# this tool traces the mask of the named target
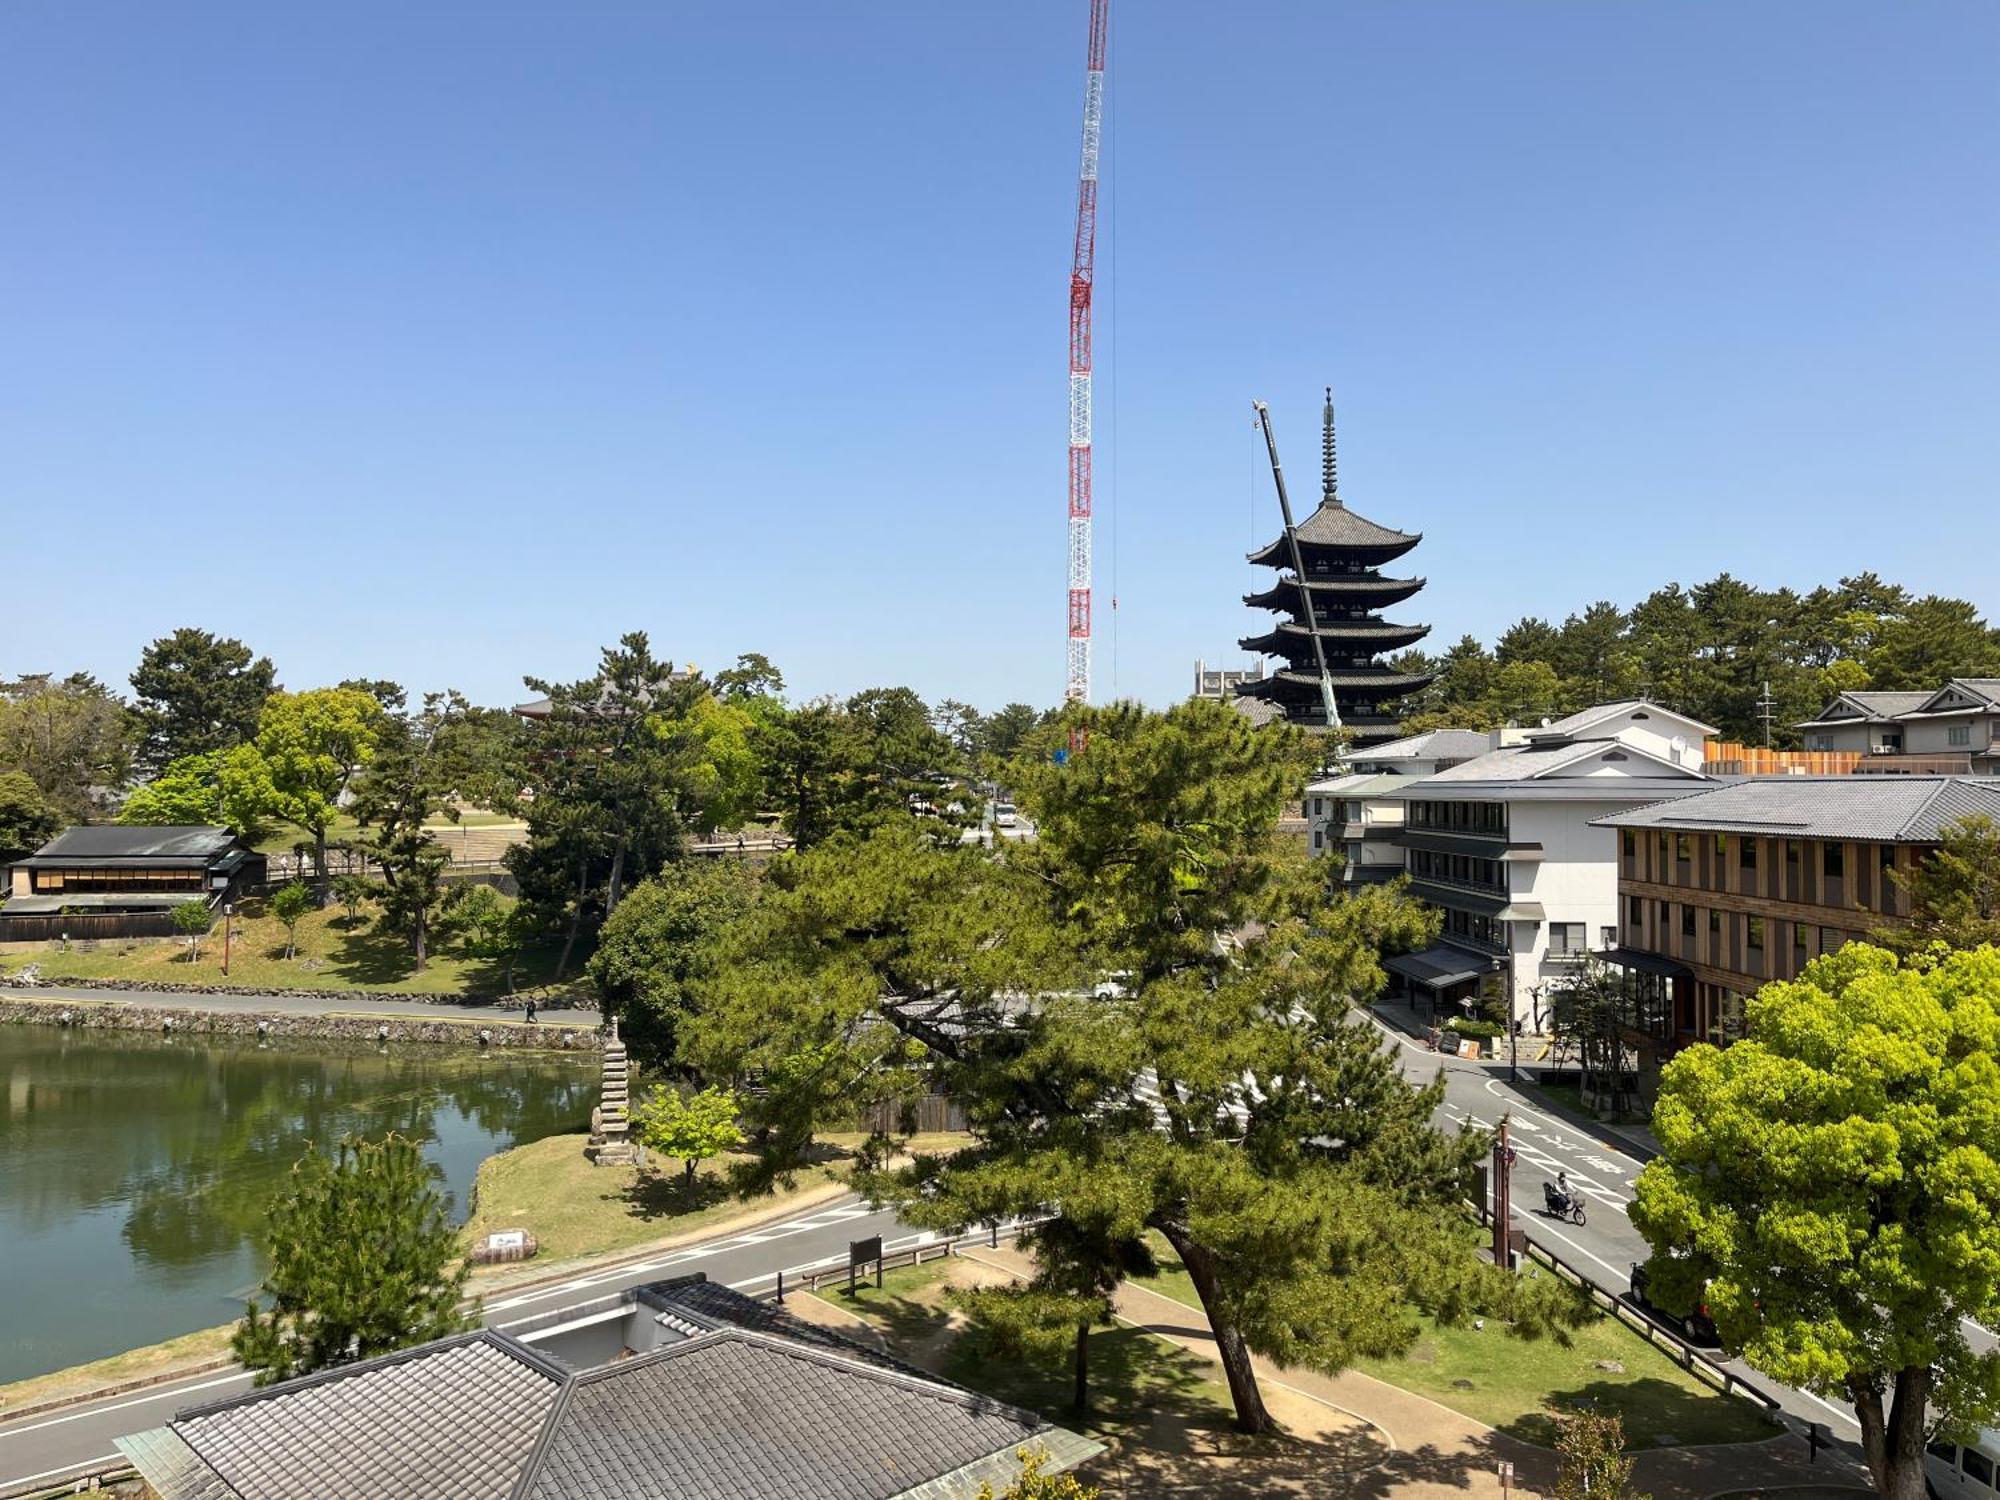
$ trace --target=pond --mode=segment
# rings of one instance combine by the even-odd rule
[[[262,1274],[257,1242],[266,1208],[307,1142],[397,1131],[421,1142],[457,1221],[465,1217],[478,1164],[489,1154],[554,1133],[585,1129],[597,1089],[596,1057],[482,1055],[418,1043],[382,1049],[304,1043],[273,1045],[36,1026],[0,1026],[0,1384],[231,1321]]]

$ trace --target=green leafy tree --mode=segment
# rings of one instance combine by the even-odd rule
[[[1079,1230],[1073,1245],[1118,1247],[1159,1231],[1190,1273],[1217,1342],[1242,1428],[1268,1428],[1250,1352],[1322,1370],[1405,1349],[1418,1336],[1417,1307],[1451,1322],[1475,1307],[1501,1308],[1521,1335],[1555,1332],[1585,1314],[1574,1295],[1549,1281],[1523,1282],[1475,1260],[1458,1205],[1485,1139],[1441,1133],[1431,1121],[1442,1087],[1411,1087],[1371,1027],[1346,1011],[1383,984],[1379,953],[1428,941],[1437,919],[1390,886],[1334,898],[1303,852],[1278,840],[1278,816],[1315,759],[1296,731],[1256,729],[1227,706],[1195,701],[1155,715],[1133,706],[1070,710],[1038,735],[1088,731],[1088,749],[1062,766],[1024,754],[1013,773],[1040,838],[994,855],[936,841],[910,820],[843,835],[773,871],[767,897],[733,930],[730,953],[686,1029],[684,1050],[716,1075],[763,1068],[770,1089],[752,1108],[763,1150],[796,1161],[812,1128],[851,1117],[858,1107],[935,1086],[965,1102],[975,1142],[964,1150],[865,1176],[865,1189],[920,1226],[952,1229],[1052,1206]]]
[[[774,700],[782,696],[785,688],[785,680],[780,670],[762,653],[740,653],[734,666],[716,673],[713,679],[714,690],[719,697],[729,701]]]
[[[347,873],[334,878],[332,885],[333,896],[346,912],[346,924],[351,928],[359,922],[361,907],[376,896],[376,884],[367,877],[356,873]]]
[[[276,814],[276,798],[268,769],[254,743],[243,743],[229,749],[181,758],[170,763],[150,782],[132,790],[116,821],[129,825],[214,824],[230,828],[252,842],[267,833]]]
[[[269,774],[273,803],[279,817],[305,831],[313,840],[317,877],[317,901],[323,906],[329,903],[331,874],[327,866],[327,831],[338,814],[340,802],[360,770],[372,759],[387,718],[373,693],[350,686],[273,694],[262,711],[256,746]]]
[[[1014,1454],[1021,1465],[1021,1471],[1005,1490],[995,1493],[989,1480],[983,1481],[975,1500],[1098,1500],[1102,1493],[1099,1487],[1086,1484],[1067,1473],[1053,1474],[1045,1472],[1049,1456],[1046,1449],[1021,1447]]]
[[[140,739],[137,760],[142,767],[157,771],[186,758],[212,755],[255,738],[263,703],[275,689],[275,670],[269,657],[256,657],[242,642],[186,626],[147,645],[130,680],[135,696],[132,713]]]
[[[261,1306],[253,1300],[232,1339],[233,1352],[263,1385],[384,1354],[474,1326],[460,1306],[469,1271],[431,1169],[410,1139],[392,1134],[378,1142],[343,1138],[330,1155],[310,1146],[293,1169],[289,1188],[273,1203],[266,1229],[268,1263]]]
[[[1626,1452],[1622,1421],[1617,1415],[1583,1411],[1560,1416],[1556,1444],[1559,1468],[1553,1500],[1647,1500],[1633,1493],[1630,1487],[1634,1461]]]
[[[457,796],[464,768],[459,737],[468,707],[457,693],[427,694],[419,712],[390,714],[383,722],[372,761],[356,785],[353,813],[366,832],[360,847],[380,871],[379,899],[384,927],[410,941],[417,971],[427,968],[432,935],[454,893],[446,877],[451,855],[431,831],[434,818],[458,821]]]
[[[692,1194],[699,1164],[743,1143],[746,1137],[738,1123],[742,1101],[729,1089],[712,1087],[688,1095],[671,1088],[657,1089],[633,1114],[637,1134],[648,1150],[683,1163],[682,1192]]]
[[[1952,677],[2000,677],[2000,630],[1990,625],[1968,601],[1932,595],[1912,601],[1899,614],[1885,621],[1865,659],[1872,685],[1881,691],[1934,689]]]
[[[696,987],[713,977],[722,957],[724,934],[749,912],[757,894],[757,878],[744,864],[729,858],[678,861],[633,891],[605,924],[588,968],[607,1017],[621,1019],[623,1035],[636,1054],[660,1064],[673,1059],[681,1021],[693,1005]]]
[[[172,912],[172,923],[176,930],[186,938],[188,946],[188,963],[199,962],[199,941],[212,928],[213,916],[205,902],[194,900],[177,905]]]
[[[19,771],[0,772],[0,855],[14,855],[33,851],[54,837],[64,826],[63,817],[29,776]]]
[[[1873,937],[1880,944],[1908,957],[1940,945],[1944,949],[1970,949],[1989,944],[2000,947],[2000,827],[1984,815],[1969,815],[1940,830],[1940,847],[1925,854],[1912,870],[1892,869],[1890,877],[1909,898],[1910,910],[1906,919],[1879,927]]]
[[[1630,1219],[1652,1247],[1648,1292],[1672,1311],[1706,1302],[1726,1345],[1764,1373],[1817,1395],[1853,1403],[1875,1488],[1891,1500],[1923,1500],[1926,1432],[1969,1432],[2000,1409],[2000,1352],[1972,1348],[1965,1319],[1992,1327],[2000,1307],[2000,949],[1947,954],[1929,967],[1901,967],[1890,952],[1855,942],[1812,963],[1797,980],[1768,985],[1748,1002],[1748,1038],[1729,1047],[1693,1046],[1667,1065],[1652,1122],[1663,1151],[1640,1174]]]
[[[299,923],[314,906],[312,894],[302,881],[293,880],[271,894],[268,905],[271,915],[287,929],[287,942],[284,957],[288,961],[295,957],[296,949],[296,930]]]
[[[490,885],[475,883],[459,887],[460,899],[450,904],[447,914],[453,925],[466,933],[466,949],[474,956],[500,963],[507,993],[514,994],[517,966],[528,944],[540,935],[542,928],[534,907],[519,900],[509,901]]]
[[[113,793],[126,782],[131,760],[131,731],[124,705],[94,678],[81,672],[60,680],[43,673],[0,682],[0,771],[16,771],[28,776],[66,824],[87,822],[102,814]]]

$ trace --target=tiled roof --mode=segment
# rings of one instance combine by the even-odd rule
[[[204,825],[92,825],[68,828],[36,852],[37,859],[56,858],[96,859],[111,858],[203,859],[228,849],[235,836],[229,828]]]
[[[1443,728],[1370,746],[1355,758],[1369,760],[1406,759],[1423,760],[1447,758],[1469,758],[1485,754],[1493,748],[1488,732],[1451,728]]]
[[[730,1327],[777,1336],[849,1359],[857,1359],[890,1370],[947,1385],[953,1384],[822,1326],[805,1321],[775,1303],[755,1299],[720,1283],[690,1278],[684,1281],[641,1289],[640,1301],[662,1307],[662,1316],[674,1320],[669,1324],[691,1335]]]
[[[604,1497],[651,1495],[721,1500],[768,1496],[794,1500],[889,1500],[940,1474],[1032,1440],[1047,1426],[1030,1414],[995,1401],[763,1335],[731,1329],[575,1377],[541,1452],[525,1500],[600,1500]]]
[[[1423,784],[1525,780],[1540,778],[1587,759],[1614,754],[1627,773],[1634,776],[1672,775],[1678,769],[1651,752],[1615,739],[1573,741],[1554,745],[1528,745],[1503,747],[1424,778]],[[1698,779],[1698,772],[1684,771],[1690,779]]]
[[[248,1397],[182,1414],[171,1429],[210,1470],[246,1500],[381,1500],[405,1496],[434,1500],[507,1500],[562,1389],[559,1374],[513,1341],[483,1332],[429,1344],[393,1356],[266,1389]],[[203,1491],[164,1492],[173,1500]]]
[[[1323,503],[1296,527],[1297,539],[1304,545],[1347,547],[1393,547],[1406,548],[1421,539],[1421,534],[1405,533],[1370,521],[1339,503]],[[1285,538],[1281,535],[1277,540],[1253,556],[1274,550],[1285,552]]]
[[[1526,730],[1530,736],[1563,735],[1578,736],[1608,718],[1640,710],[1670,715],[1711,734],[1715,732],[1714,728],[1677,711],[1644,698],[1594,705],[1540,727]]]
[[[1822,777],[1780,776],[1748,779],[1711,788],[1667,804],[1642,807],[1596,820],[1621,826],[1757,833],[1783,837],[1840,838],[1885,842],[1935,842],[1943,826],[1972,813],[2000,819],[2000,779],[1983,777],[1847,775]]]

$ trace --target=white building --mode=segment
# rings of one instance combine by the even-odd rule
[[[1406,737],[1357,751],[1349,773],[1310,784],[1305,795],[1310,849],[1315,857],[1338,852],[1344,857],[1343,879],[1349,883],[1390,879],[1404,871],[1403,851],[1397,840],[1404,824],[1400,791],[1414,782],[1485,754],[1493,748],[1492,738],[1484,731],[1444,729]]]
[[[1618,946],[1617,842],[1594,818],[1687,794],[1713,784],[1703,771],[1703,741],[1713,729],[1650,701],[1628,701],[1594,707],[1537,729],[1496,731],[1489,752],[1397,789],[1404,811],[1399,843],[1414,893],[1441,910],[1445,924],[1438,943],[1422,953],[1392,957],[1386,964],[1418,998],[1455,1005],[1491,974],[1501,981],[1517,1019],[1534,1025],[1550,985],[1585,953]]]

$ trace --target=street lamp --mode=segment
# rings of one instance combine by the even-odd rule
[[[1501,997],[1506,1030],[1509,1041],[1509,1084],[1518,1084],[1518,1028],[1513,1005],[1511,978],[1512,956],[1511,951],[1505,960],[1497,956],[1490,958],[1490,972],[1497,977],[1504,973],[1507,977],[1503,980]]]

